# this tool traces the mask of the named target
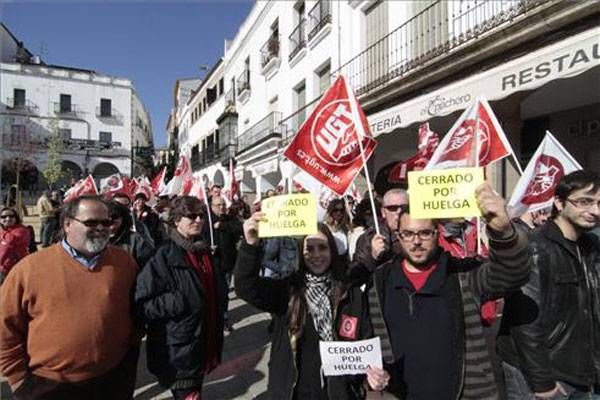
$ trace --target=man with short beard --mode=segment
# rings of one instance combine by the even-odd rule
[[[375,336],[380,336],[385,370],[373,368],[366,373],[372,389],[381,390],[386,388],[401,399],[424,400],[434,399],[439,400],[490,400],[499,398],[498,384],[495,379],[478,309],[483,301],[517,289],[526,282],[530,271],[531,261],[526,233],[514,228],[508,216],[504,202],[487,183],[477,188],[476,194],[477,202],[487,226],[490,254],[489,262],[475,258],[454,258],[439,247],[437,226],[432,219],[414,219],[408,210],[400,215],[398,233],[402,255],[396,257],[377,268],[373,274],[373,285],[368,294],[370,316]],[[376,237],[372,241],[373,258],[378,260],[378,254],[386,250],[383,242]]]
[[[98,196],[83,196],[68,203],[63,210],[62,225],[65,235],[64,240],[23,259],[11,271],[0,291],[0,371],[7,379],[17,399],[131,399],[133,394],[138,350],[131,310],[131,291],[135,281],[137,266],[127,252],[115,247],[107,247],[109,240],[109,228],[112,223],[107,206]]]

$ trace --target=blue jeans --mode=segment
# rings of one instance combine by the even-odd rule
[[[507,396],[507,400],[533,400],[538,399],[530,389],[523,375],[520,370],[507,363],[503,362],[503,368],[505,377]],[[550,400],[600,400],[600,396],[597,392],[583,391],[577,389],[565,382],[560,382],[560,383],[567,393],[567,395],[560,393],[548,399]]]

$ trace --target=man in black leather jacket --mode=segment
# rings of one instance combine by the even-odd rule
[[[533,232],[530,239],[534,262],[530,281],[521,291],[507,298],[497,344],[499,354],[503,360],[509,400],[537,398],[563,399],[600,399],[600,246],[598,238],[588,233],[600,221],[600,176],[582,171],[576,171],[562,178],[556,190],[551,220],[545,225]]]

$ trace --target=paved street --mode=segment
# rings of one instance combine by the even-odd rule
[[[230,334],[226,333],[223,362],[219,367],[209,375],[204,386],[203,398],[211,400],[240,399],[248,400],[255,399],[265,399],[267,379],[267,366],[269,355],[269,336],[267,330],[270,320],[268,313],[262,313],[246,303],[236,298],[232,288],[230,292],[230,319],[233,323],[235,330]],[[134,400],[167,399],[171,398],[170,392],[160,388],[153,376],[145,369],[145,348],[143,348],[140,357],[138,368],[138,375]],[[12,399],[7,385],[3,383],[1,399]]]

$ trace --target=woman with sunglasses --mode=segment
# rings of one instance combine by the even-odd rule
[[[13,208],[3,207],[0,211],[0,285],[12,267],[21,259],[29,254],[30,234],[27,228],[22,225],[21,219],[18,214]]]
[[[171,203],[169,221],[172,227],[169,239],[163,243],[138,276],[135,292],[135,301],[137,312],[147,326],[147,361],[149,371],[155,375],[161,385],[171,390],[175,399],[200,399],[204,377],[220,363],[223,343],[224,312],[227,289],[216,258],[212,257],[209,244],[202,239],[202,229],[206,221],[206,209],[200,200],[194,197],[186,196],[175,198]]]
[[[349,259],[349,243],[348,236],[351,230],[350,219],[346,207],[345,201],[342,199],[334,199],[328,204],[327,213],[325,219],[325,223],[331,232],[335,240],[338,255],[342,256]]]
[[[263,217],[263,213],[255,213],[244,225],[244,240],[239,250],[235,272],[235,289],[238,296],[254,306],[273,315],[273,332],[269,366],[268,398],[273,400],[286,399],[300,400],[304,399],[327,400],[364,399],[364,375],[322,377],[319,341],[348,340],[358,340],[370,337],[371,329],[366,320],[365,298],[359,288],[351,284],[346,277],[346,262],[337,254],[335,241],[328,228],[324,224],[318,223],[318,233],[304,237],[297,243],[301,253],[299,270],[282,280],[260,277],[260,242],[258,238],[258,223]]]

